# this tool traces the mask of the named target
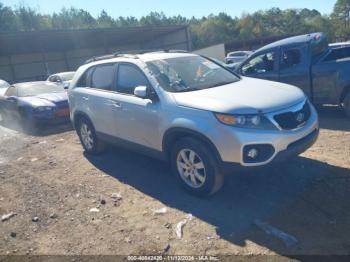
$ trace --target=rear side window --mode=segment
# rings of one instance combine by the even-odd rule
[[[301,62],[301,53],[299,49],[290,49],[288,50],[284,50],[282,53],[281,59],[280,68],[283,69],[291,68],[300,64]]]
[[[128,94],[134,94],[134,89],[139,86],[149,86],[148,81],[146,77],[141,70],[136,67],[136,66],[125,64],[120,64],[118,68],[117,85],[117,91],[121,93]]]
[[[95,67],[91,77],[91,87],[94,88],[106,90],[111,90],[112,88],[114,76],[114,70],[115,66],[113,64],[109,64],[107,65],[102,65]]]
[[[89,87],[90,85],[90,81],[92,72],[94,71],[94,67],[93,67],[89,69],[81,76],[81,77],[77,84],[77,87]]]

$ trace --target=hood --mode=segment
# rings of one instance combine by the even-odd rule
[[[29,104],[35,107],[43,106],[47,106],[54,107],[58,104],[63,103],[67,103],[67,107],[68,105],[68,97],[66,92],[61,92],[63,93],[58,93],[42,94],[37,96],[29,97],[20,97],[19,100],[20,101],[24,103]]]
[[[188,107],[221,113],[234,114],[252,114],[260,112],[266,113],[282,109],[296,104],[306,98],[303,92],[298,88],[290,85],[269,81],[243,77],[240,81],[230,84],[218,87],[195,91],[179,93],[172,93],[175,100],[178,105]]]

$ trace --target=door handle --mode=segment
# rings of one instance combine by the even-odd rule
[[[116,108],[120,109],[121,107],[121,105],[119,104],[112,104],[111,106],[115,108]]]
[[[121,108],[122,107],[120,102],[119,102],[112,100],[107,100],[109,101],[105,104],[115,108]]]
[[[87,97],[82,97],[83,100],[88,101],[90,99]]]

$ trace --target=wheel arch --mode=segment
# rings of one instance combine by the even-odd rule
[[[217,160],[221,162],[222,160],[218,150],[217,149],[213,142],[207,137],[201,133],[197,131],[191,129],[180,127],[175,127],[168,129],[164,134],[162,144],[162,149],[165,159],[169,160],[172,145],[177,141],[182,138],[186,137],[190,137],[198,140],[202,142],[209,147],[209,149],[213,152],[216,159]]]
[[[85,113],[81,111],[76,111],[74,114],[72,123],[73,123],[74,128],[77,129],[77,125],[79,121],[83,118],[85,118],[93,125],[91,120],[89,116]]]

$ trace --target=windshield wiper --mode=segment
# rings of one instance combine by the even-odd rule
[[[200,90],[200,89],[192,87],[191,87],[189,88],[188,88],[180,90],[174,91],[177,92],[187,92]]]
[[[232,81],[228,82],[220,82],[214,85],[209,87],[210,88],[212,88],[225,85],[230,84],[235,82],[236,81]]]

